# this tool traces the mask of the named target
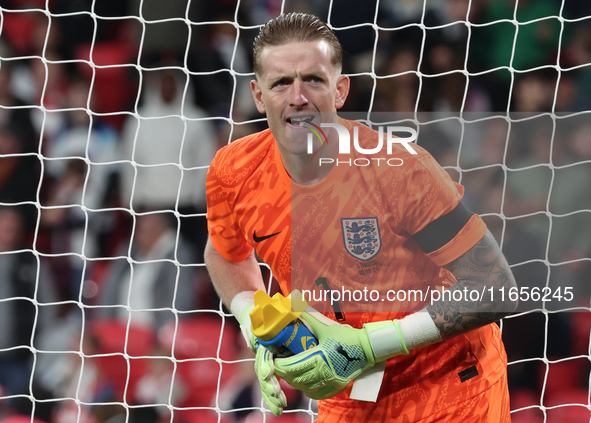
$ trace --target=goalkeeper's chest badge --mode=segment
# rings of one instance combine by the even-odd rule
[[[376,256],[381,248],[381,240],[377,217],[363,217],[359,218],[342,218],[341,221],[343,238],[346,250],[355,258],[366,261]]]

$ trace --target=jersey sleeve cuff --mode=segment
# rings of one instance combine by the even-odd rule
[[[222,249],[221,252],[216,246],[216,249],[220,255],[226,259],[228,261],[232,263],[240,263],[248,258],[252,250],[252,248],[247,251],[246,253],[242,254],[236,254],[230,253],[225,250]]]
[[[251,253],[253,248],[246,244],[241,247],[240,246],[232,247],[228,246],[220,235],[211,235],[214,233],[211,226],[209,226],[209,238],[216,251],[220,254],[223,258],[232,263],[239,263],[245,260]]]
[[[437,250],[427,254],[428,257],[439,266],[443,266],[455,260],[461,256],[480,241],[485,234],[487,229],[487,226],[479,215],[474,214],[456,236],[450,241]]]

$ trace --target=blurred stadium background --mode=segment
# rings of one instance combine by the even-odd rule
[[[517,314],[501,322],[508,356],[513,422],[590,422],[591,226],[591,2],[569,0],[384,0],[380,1],[276,0],[0,0],[0,408],[0,422],[90,423],[101,422],[313,422],[315,404],[288,389],[289,407],[280,419],[263,410],[252,368],[252,355],[244,349],[233,319],[223,310],[209,282],[201,257],[206,237],[204,179],[214,152],[234,139],[267,127],[250,98],[251,43],[260,25],[284,11],[313,12],[331,24],[344,47],[344,72],[352,77],[352,89],[344,111],[404,113],[421,125],[418,143],[428,149],[455,179],[466,186],[465,203],[483,216],[512,265],[519,285],[531,289],[572,287],[575,297],[522,300]],[[273,292],[276,288],[267,269],[262,267]]]

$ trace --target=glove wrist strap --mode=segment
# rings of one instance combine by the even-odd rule
[[[424,309],[420,311],[405,317],[399,321],[400,334],[403,338],[408,349],[411,350],[433,344],[441,341],[442,339],[441,335],[433,320],[425,308]]]
[[[230,311],[241,325],[242,325],[245,317],[247,309],[250,305],[254,305],[254,291],[244,291],[237,294],[232,300],[230,306]]]
[[[232,300],[230,307],[230,311],[236,318],[240,324],[240,329],[249,349],[253,352],[256,350],[255,339],[252,333],[251,325],[251,321],[249,313],[254,307],[254,291],[243,291],[236,295]]]
[[[380,362],[397,355],[409,353],[401,333],[398,322],[397,320],[389,320],[385,321],[375,322],[365,324],[365,329],[367,332],[371,347],[375,357],[376,362]]]
[[[407,316],[400,320],[386,321],[369,323],[365,325],[369,340],[377,362],[383,361],[391,357],[402,354],[408,354],[410,350],[422,347],[438,342],[442,340],[441,334],[427,311],[424,309],[416,313]]]

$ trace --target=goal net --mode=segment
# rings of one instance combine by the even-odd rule
[[[267,128],[265,118],[257,113],[250,92],[252,42],[261,25],[282,12],[313,12],[328,23],[344,45],[344,72],[352,81],[344,112],[355,112],[365,123],[402,122],[417,129],[418,140],[465,189],[464,204],[483,217],[511,265],[519,288],[502,294],[520,301],[518,311],[500,323],[507,352],[513,422],[590,422],[591,231],[591,8],[585,2],[505,0],[376,1],[234,0],[212,2],[139,0],[115,1],[6,0],[0,3],[0,323],[0,421],[79,422],[313,422],[317,414],[316,403],[284,384],[289,404],[281,417],[274,417],[263,403],[253,370],[254,358],[244,345],[235,321],[214,294],[202,259],[206,235],[204,186],[207,169],[216,150],[242,136]],[[260,263],[270,294],[279,290],[269,267]]]

